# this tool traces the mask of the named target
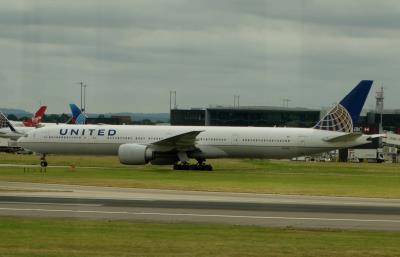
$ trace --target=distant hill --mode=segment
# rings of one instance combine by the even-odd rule
[[[125,112],[121,112],[119,113],[115,113],[95,114],[88,114],[87,113],[88,117],[95,118],[99,116],[100,115],[104,115],[105,117],[118,116],[130,116],[134,122],[135,121],[150,120],[154,122],[160,121],[163,122],[169,122],[170,116],[169,118],[169,113],[135,113]]]
[[[14,114],[16,117],[20,118],[25,117],[31,117],[33,114],[20,109],[1,108],[0,107],[0,112],[4,113],[7,116],[11,114]]]
[[[118,116],[129,116],[131,117],[133,121],[141,121],[147,119],[152,121],[153,122],[161,121],[162,122],[169,122],[169,113],[135,113],[125,112],[121,112],[119,113],[110,113],[100,114],[92,113],[88,114],[88,117],[95,118],[99,116],[100,115],[104,115],[105,117]],[[0,112],[2,112],[6,115],[13,114],[17,116],[18,118],[27,117],[31,117],[33,114],[23,110],[19,109],[0,108]],[[51,113],[47,113],[48,116]],[[70,115],[69,113],[66,114]]]
[[[154,122],[158,121],[165,122],[169,122],[170,117],[169,114],[170,113],[112,113],[114,114],[110,114],[110,116],[131,116],[133,121],[139,121],[147,119],[152,121]]]

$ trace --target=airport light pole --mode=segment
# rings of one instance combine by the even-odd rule
[[[176,99],[176,91],[170,91],[170,110],[175,109],[177,108]],[[172,101],[174,102],[173,107],[172,105]],[[173,101],[172,99],[173,97]]]
[[[170,109],[170,122],[171,124],[172,112],[172,108],[175,109],[177,108],[176,99],[176,91],[171,91],[169,92],[170,94],[170,103],[169,101]],[[172,105],[174,101],[174,105],[172,107]]]
[[[86,91],[87,85],[82,82],[80,82],[76,83],[80,85],[80,107],[82,112],[85,113],[86,107]]]
[[[81,85],[80,86],[80,107],[82,111],[83,105],[83,84],[84,86],[83,82],[78,82],[77,84]]]
[[[288,99],[283,99],[283,107],[284,107],[288,108],[289,106],[289,102],[292,100]]]
[[[381,86],[381,90],[376,92],[376,108],[375,112],[379,114],[380,117],[379,122],[379,133],[383,133],[383,118],[384,100],[384,88],[385,87]]]
[[[83,94],[84,92],[83,97],[84,97],[83,100],[83,105],[82,112],[85,113],[86,109],[86,90],[87,86],[85,83],[83,86]]]
[[[234,108],[237,108],[235,107],[239,108],[240,106],[240,95],[234,95]]]
[[[174,91],[174,109],[177,109],[177,93],[178,92]]]

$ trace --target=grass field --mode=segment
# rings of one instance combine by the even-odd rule
[[[345,231],[277,229],[247,226],[210,225],[149,223],[121,221],[102,221],[63,219],[24,218],[0,218],[0,256],[16,257],[31,256],[49,257],[92,256],[98,257],[105,256],[129,256],[154,257],[158,256],[169,257],[198,256],[227,257],[273,256],[277,257],[316,256],[320,257],[337,256],[345,257],[394,256],[400,256],[400,233],[390,232]]]
[[[400,232],[320,230],[269,228],[253,226],[244,226],[170,223],[154,223],[135,221],[123,221],[6,217],[0,217],[0,256],[22,257],[27,256],[53,257],[74,256],[89,256],[186,257],[192,256],[235,257],[255,257],[260,256],[289,257],[320,257],[341,256],[345,257],[386,256],[400,256]],[[313,163],[259,160],[215,160],[211,161],[215,168],[214,172],[188,171],[172,171],[170,166],[122,166],[115,157],[48,156],[49,165],[65,165],[69,167],[48,168],[46,172],[39,172],[39,168],[24,169],[19,167],[0,167],[0,181],[18,181],[148,188],[269,193],[400,198],[400,166],[389,164],[359,164]],[[0,154],[0,163],[27,164],[38,164],[38,157]],[[0,188],[4,192],[14,190],[9,188]]]
[[[314,195],[351,196],[393,198],[400,198],[400,165],[392,164],[381,164],[321,163],[312,163],[281,161],[255,160],[210,160],[216,170],[212,172],[196,171],[172,171],[171,166],[121,166],[116,157],[48,156],[49,165],[59,165],[76,166],[76,168],[48,168],[46,173],[40,173],[38,168],[34,168],[25,173],[23,168],[5,167],[0,167],[0,180],[88,185],[148,188],[217,191]],[[0,163],[38,164],[38,156],[25,156],[5,154],[0,154]],[[86,168],[95,166],[100,168]]]

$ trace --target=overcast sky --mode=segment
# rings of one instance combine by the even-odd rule
[[[212,105],[233,105],[233,95],[240,95],[241,105],[259,105],[282,106],[282,99],[291,99],[290,106],[313,107],[329,106],[338,101],[362,79],[373,79],[375,83],[366,107],[374,107],[374,92],[383,84],[386,91],[385,105],[389,108],[400,108],[399,98],[400,90],[398,83],[400,76],[400,1],[291,0],[119,0],[111,1],[87,0],[83,1],[61,0],[1,0],[0,5],[0,107],[19,108],[34,111],[41,103],[49,105],[48,113],[69,112],[67,104],[73,102],[80,103],[80,88],[76,82],[83,81],[87,84],[87,112],[167,112],[169,105],[169,90],[177,90],[178,107],[202,107]]]

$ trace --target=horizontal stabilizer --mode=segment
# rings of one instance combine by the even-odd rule
[[[324,141],[333,143],[338,142],[345,142],[352,141],[362,136],[364,134],[360,133],[351,133],[343,135],[333,137],[325,138]]]
[[[367,139],[382,138],[387,138],[387,134],[373,134],[371,135],[367,135],[370,137]]]

